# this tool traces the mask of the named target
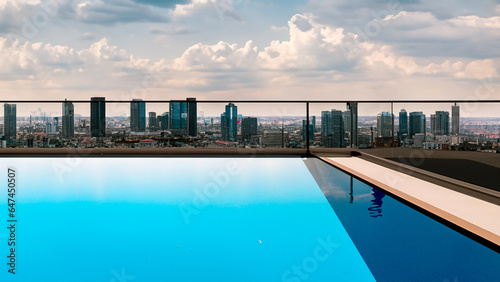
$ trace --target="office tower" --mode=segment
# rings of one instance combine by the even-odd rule
[[[315,130],[316,118],[315,116],[312,116],[309,125],[309,140],[314,140],[314,134]],[[307,130],[306,129],[306,124],[307,126],[306,120],[302,120],[302,128],[303,132],[302,137],[303,135],[303,141],[306,141],[306,134]]]
[[[242,134],[242,138],[240,138],[244,141],[247,141],[251,139],[252,136],[257,135],[257,118],[255,117],[245,117],[244,119],[243,117],[241,124]]]
[[[55,117],[51,120],[49,117],[48,122],[46,122],[46,133],[49,134],[57,134],[59,131],[59,117]]]
[[[187,134],[190,136],[197,136],[197,105],[196,98],[187,98]]]
[[[345,131],[343,117],[343,112],[339,110],[332,110],[331,113],[332,135],[332,146],[335,148],[344,148],[345,146]]]
[[[222,140],[225,141],[236,141],[237,139],[237,107],[233,103],[229,103],[226,107],[226,111],[221,115],[221,126]]]
[[[459,135],[460,133],[460,106],[457,106],[456,103],[453,107],[452,105],[452,135]]]
[[[331,111],[322,111],[321,114],[321,138],[323,146],[324,147],[333,147],[332,130],[332,128]]]
[[[377,116],[377,136],[380,137],[392,137],[392,117],[391,113],[387,112],[383,112]]]
[[[160,130],[168,130],[169,122],[169,114],[168,112],[164,112],[160,117],[159,115],[159,120]]]
[[[53,120],[53,133],[57,133],[55,134],[59,133],[59,117],[54,117]]]
[[[169,129],[180,131],[185,134],[187,134],[188,105],[186,102],[176,101],[171,101],[169,107]]]
[[[431,132],[435,135],[449,135],[449,112],[443,111],[436,111],[435,116],[434,132]],[[431,117],[431,123],[432,121],[432,115]]]
[[[12,139],[16,139],[17,121],[17,115],[16,104],[4,104],[4,135],[5,139],[9,140]]]
[[[435,114],[431,114],[430,119],[431,127],[430,125],[431,134],[436,135],[436,127],[437,119]]]
[[[145,132],[146,130],[146,107],[145,102],[142,102],[142,99],[133,99],[131,103],[130,104],[130,123],[131,131],[134,132]]]
[[[343,112],[344,128],[346,132],[346,138],[350,139],[351,121],[351,117],[350,119],[351,114],[350,110],[347,110]],[[350,145],[350,140],[349,143]]]
[[[425,136],[426,130],[426,119],[425,114],[422,113],[424,112],[412,112],[410,113],[409,122],[409,137],[413,138],[414,135],[418,133],[423,133]]]
[[[149,112],[149,123],[148,121],[149,129],[152,133],[153,132],[158,130],[158,122],[156,112]]]
[[[91,122],[90,127],[91,133],[91,137],[105,137],[106,122],[105,103],[105,97],[91,97]]]
[[[399,128],[398,135],[402,141],[403,140],[408,136],[408,115],[405,109],[402,109],[399,113]]]
[[[358,133],[358,103],[356,102],[349,102],[348,101],[347,106],[350,112],[350,120],[351,118],[350,125],[350,131],[351,139],[350,137],[351,144],[351,148],[356,148],[359,146]]]

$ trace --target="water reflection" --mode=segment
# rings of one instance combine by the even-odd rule
[[[372,189],[372,194],[374,198],[375,199],[371,200],[372,204],[371,207],[368,208],[370,215],[370,217],[376,218],[378,217],[382,217],[382,205],[383,203],[382,198],[384,198],[385,194],[375,189]]]
[[[349,201],[352,205],[353,201],[353,178],[351,175],[350,180],[350,191],[349,196],[350,194],[350,201]]]

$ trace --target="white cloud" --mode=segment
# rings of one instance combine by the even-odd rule
[[[227,16],[236,20],[241,21],[241,18],[235,7],[243,2],[240,0],[193,0],[188,4],[177,4],[173,10],[171,10],[170,14],[174,19],[178,20],[182,18],[189,17],[194,17],[208,11],[214,16],[222,20]]]
[[[482,18],[478,16],[474,15],[470,15],[472,16],[461,16],[453,19],[447,20],[451,23],[459,27],[464,27],[485,28],[500,29],[500,16],[486,18]]]

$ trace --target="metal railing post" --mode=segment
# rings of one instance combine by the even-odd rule
[[[309,102],[306,102],[306,154],[309,155],[310,155],[310,148],[309,150],[310,145],[309,136],[309,114],[310,116],[309,109]]]

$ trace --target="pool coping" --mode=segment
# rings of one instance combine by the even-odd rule
[[[452,212],[445,210],[444,205],[431,204],[419,198],[418,195],[412,195],[397,188],[386,181],[381,181],[369,176],[369,172],[362,172],[359,168],[355,168],[339,161],[334,160],[330,157],[318,156],[318,158],[331,165],[358,178],[365,182],[376,186],[396,197],[445,221],[465,231],[466,235],[473,235],[478,237],[473,239],[499,252],[500,248],[500,235],[480,226],[477,222],[473,222],[465,219]],[[380,164],[373,163],[361,157],[352,157],[363,161],[374,166],[379,166],[390,171],[395,174],[404,174],[408,177],[414,178],[440,187],[453,193],[457,193],[462,194],[465,201],[468,198],[473,201],[483,201],[489,204],[496,205],[500,211],[500,205],[458,191],[420,178],[413,175],[406,174]],[[461,181],[456,180],[456,184],[458,187]],[[465,185],[459,189],[467,188],[468,185]]]

